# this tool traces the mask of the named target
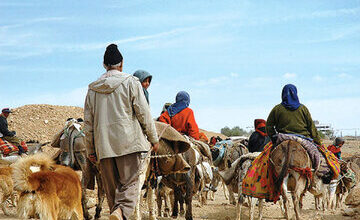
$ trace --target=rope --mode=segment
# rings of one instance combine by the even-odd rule
[[[143,166],[146,162],[148,160],[152,158],[157,158],[172,157],[178,155],[176,154],[160,155],[151,155],[152,149],[148,150],[144,159],[141,163],[140,165],[141,169],[139,173],[138,174],[139,176],[145,172],[146,171]],[[160,136],[159,134],[158,136],[159,141],[162,137],[162,136],[168,127],[171,127],[169,126],[171,125],[167,124],[164,129],[160,132]]]

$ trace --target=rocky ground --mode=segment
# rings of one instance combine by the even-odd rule
[[[45,142],[50,141],[54,134],[62,128],[67,118],[71,117],[76,118],[83,117],[83,109],[79,107],[44,105],[26,105],[15,109],[8,119],[10,130],[16,130],[19,137],[26,141],[35,140],[41,142]],[[207,205],[200,207],[199,202],[195,199],[193,209],[194,219],[235,219],[236,211],[234,205],[230,205],[224,196],[222,189],[220,189],[216,192],[214,201],[208,201]],[[344,203],[342,208],[335,211],[315,211],[314,198],[308,192],[304,199],[304,209],[302,215],[304,219],[327,219],[331,220],[348,219],[360,219],[360,216],[347,217],[342,214],[346,207]],[[355,157],[360,157],[360,141],[353,140],[346,142],[343,148],[343,158]],[[282,219],[283,217],[278,204],[266,203],[264,210],[264,219]],[[101,219],[108,219],[108,208],[105,200]],[[242,215],[244,219],[249,219],[248,208],[243,208]],[[4,216],[0,210],[0,219],[16,219],[18,218]],[[93,199],[97,198],[95,192],[89,191]],[[48,146],[46,149],[50,154],[55,151]],[[204,132],[210,136],[218,134],[216,133]],[[96,208],[92,208],[90,213],[94,214]],[[330,141],[325,140],[326,145],[330,143]],[[147,215],[145,210],[144,216],[146,220]],[[14,215],[16,210],[12,208]],[[177,219],[184,219],[182,216]]]

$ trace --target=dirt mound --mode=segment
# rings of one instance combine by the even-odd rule
[[[60,106],[43,104],[27,105],[18,108],[12,109],[13,113],[8,117],[9,130],[15,130],[19,138],[26,141],[35,140],[43,143],[51,140],[54,134],[55,134],[62,129],[66,120],[71,117],[76,118],[83,118],[83,108],[79,107],[67,106]]]
[[[220,138],[225,139],[228,137],[224,135],[223,134],[214,132],[208,131],[201,129],[199,129],[199,131],[204,133],[207,137],[208,137],[209,141],[212,136],[218,137],[216,136],[220,136]]]
[[[83,118],[83,108],[79,107],[69,106],[63,106],[43,104],[35,104],[33,105],[25,105],[18,108],[12,109],[13,113],[8,117],[9,130],[14,130],[17,132],[17,136],[23,140],[28,141],[33,140],[43,142],[51,141],[52,137],[60,130],[62,129],[66,120],[71,117],[74,118]],[[213,136],[219,136],[225,140],[226,136],[219,133],[211,132],[204,130],[200,129],[200,132],[204,132],[209,139]]]

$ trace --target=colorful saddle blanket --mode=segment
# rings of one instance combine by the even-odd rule
[[[15,146],[9,142],[4,139],[0,138],[0,153],[4,156],[10,156],[16,154],[18,154],[19,150],[18,147]]]
[[[328,175],[331,171],[333,174],[332,179],[337,179],[340,173],[340,164],[337,158],[332,152],[327,149],[325,145],[317,145],[305,138],[299,137],[298,135],[286,134],[278,133],[277,145],[283,141],[288,140],[292,140],[296,141],[302,145],[309,155],[312,162],[312,167],[320,176],[324,176]]]
[[[251,166],[248,171],[242,183],[242,190],[243,194],[257,198],[267,199],[267,200],[276,202],[279,198],[281,192],[275,192],[274,179],[273,181],[274,173],[273,166],[270,166],[270,162],[269,158],[272,147],[272,142],[267,143],[264,148],[264,149],[258,157],[253,161]]]

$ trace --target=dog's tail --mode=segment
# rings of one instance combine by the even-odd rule
[[[14,183],[14,189],[21,192],[27,191],[30,192],[36,190],[30,183],[29,185],[29,176],[33,173],[40,171],[51,170],[54,163],[50,156],[49,156],[44,153],[39,153],[37,154],[21,158],[16,163],[12,165],[13,169],[13,173],[12,175]]]

